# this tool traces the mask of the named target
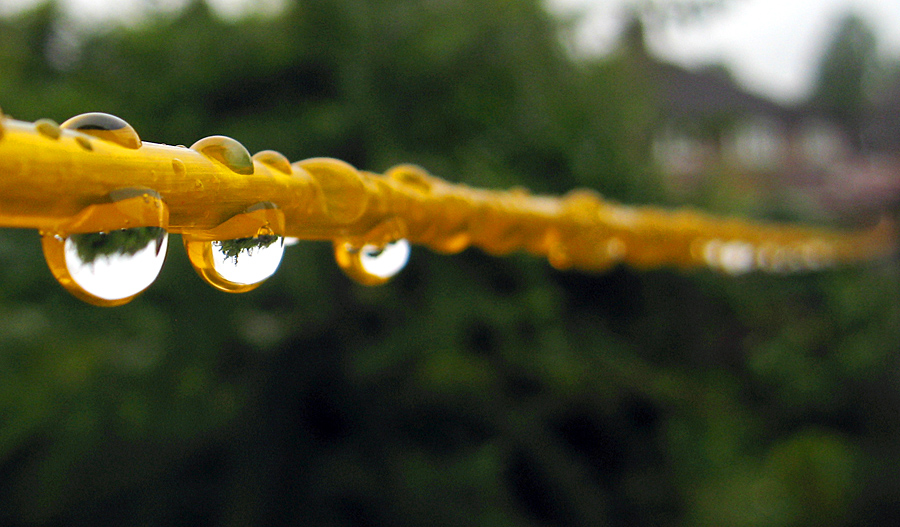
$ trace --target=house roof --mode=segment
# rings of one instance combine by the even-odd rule
[[[723,69],[710,69],[694,71],[648,57],[647,72],[665,114],[674,118],[698,118],[725,115],[741,116],[754,115],[769,117],[782,121],[793,122],[798,116],[796,110],[747,91],[739,86]]]

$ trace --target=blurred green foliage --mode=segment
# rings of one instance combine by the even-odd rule
[[[473,249],[450,258],[415,249],[409,267],[386,287],[359,287],[340,273],[327,244],[305,243],[289,248],[279,273],[254,292],[228,296],[201,283],[175,242],[159,280],[137,300],[119,309],[94,308],[71,297],[52,280],[34,232],[3,230],[0,241],[0,525],[665,525],[800,526],[892,524],[900,511],[900,374],[900,278],[894,261],[812,275],[735,277],[618,268],[601,275],[555,272],[545,262],[519,255],[496,259]],[[364,0],[297,1],[277,16],[223,21],[199,1],[177,13],[85,35],[70,33],[52,3],[0,21],[0,100],[6,113],[28,120],[102,110],[126,118],[145,139],[178,145],[212,134],[230,134],[253,151],[273,147],[293,159],[331,155],[373,171],[413,161],[446,178],[491,188],[521,185],[549,193],[587,185],[621,201],[644,202],[662,200],[646,163],[652,102],[626,60],[574,61],[560,46],[560,26],[534,0],[459,2]]]
[[[851,138],[857,141],[862,132],[861,118],[866,110],[868,99],[872,98],[872,86],[878,74],[879,61],[876,36],[863,18],[850,14],[841,20],[829,46],[824,52],[818,70],[818,76],[811,102],[847,129]]]

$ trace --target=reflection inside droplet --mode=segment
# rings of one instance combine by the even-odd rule
[[[63,123],[60,128],[73,130],[111,142],[130,149],[137,149],[141,147],[142,143],[136,131],[125,121],[115,116],[103,113],[94,112],[80,115],[71,118]]]
[[[382,246],[367,244],[358,249],[345,242],[338,242],[335,246],[335,256],[339,265],[348,276],[365,285],[378,285],[384,283],[401,271],[407,264],[410,254],[410,244],[406,239],[401,239]]]
[[[211,242],[213,250],[212,254],[214,269],[222,278],[236,284],[245,285],[258,284],[273,275],[277,269],[282,259],[284,248],[283,238],[275,235],[263,235],[258,237]]]
[[[371,275],[386,279],[392,277],[401,271],[407,264],[410,253],[410,244],[404,239],[386,245],[383,247],[379,247],[372,245],[365,245],[359,252],[360,263],[365,271]]]
[[[274,274],[279,266],[284,252],[284,238],[273,234],[260,234],[259,236],[219,241],[194,240],[187,236],[183,237],[190,261],[200,276],[212,286],[222,291],[238,293],[253,290]]]
[[[731,274],[743,274],[753,270],[755,261],[755,254],[753,246],[748,243],[737,241],[723,244],[719,250],[719,265],[725,271]]]
[[[59,281],[75,295],[97,305],[110,306],[123,304],[151,285],[159,274],[165,259],[168,241],[168,233],[160,227],[142,227],[117,230],[106,233],[73,234],[66,237],[58,235],[46,236],[43,243],[48,264]]]

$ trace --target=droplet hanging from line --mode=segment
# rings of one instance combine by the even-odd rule
[[[184,243],[191,263],[200,276],[212,286],[223,291],[236,293],[249,291],[256,288],[277,271],[283,256],[284,248],[284,238],[275,234],[270,230],[263,228],[255,236],[228,240],[214,241],[196,240],[184,236]]]
[[[57,234],[43,234],[42,245],[48,265],[56,278],[70,293],[87,302],[98,306],[111,307],[127,303],[153,283],[157,277],[165,260],[168,244],[168,234],[162,227],[139,227],[103,232],[65,235]]]
[[[285,243],[281,234],[284,230],[284,214],[271,202],[259,202],[212,229],[196,235],[183,234],[182,238],[191,264],[203,280],[221,291],[237,293],[252,291],[275,273],[282,259]]]
[[[283,256],[284,244],[283,238],[270,234],[264,234],[250,238],[212,242],[216,270],[225,279],[231,282],[245,285],[258,284],[272,276],[277,269]]]
[[[338,264],[346,274],[361,284],[372,286],[385,283],[402,270],[407,264],[411,251],[409,242],[405,239],[400,239],[383,245],[366,244],[358,248],[345,241],[339,241],[335,243],[335,257]]]
[[[110,193],[108,202],[90,205],[51,232],[42,232],[42,246],[46,262],[57,281],[76,297],[94,305],[111,307],[127,303],[153,283],[157,277],[165,260],[168,246],[168,208],[158,193],[147,188],[122,188]]]

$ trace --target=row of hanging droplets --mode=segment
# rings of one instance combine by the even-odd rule
[[[48,265],[55,278],[73,295],[91,304],[102,306],[117,306],[129,302],[153,283],[161,271],[168,249],[168,209],[162,197],[153,189],[129,188],[110,193],[109,202],[86,207],[70,224],[79,225],[78,232],[66,232],[65,228],[50,232],[41,232],[43,250]],[[255,234],[239,238],[211,240],[189,234],[183,234],[184,246],[193,267],[206,282],[219,290],[236,293],[252,291],[277,271],[287,246],[297,242],[278,233],[278,210],[273,203],[257,203],[225,222],[259,224]],[[365,285],[376,285],[386,282],[404,268],[411,252],[409,243],[395,234],[378,243],[354,243],[344,240],[334,241],[335,258],[341,268],[352,278]],[[49,139],[58,139],[64,129],[80,132],[75,140],[86,150],[92,149],[88,136],[115,143],[126,148],[137,149],[142,143],[136,131],[122,119],[103,113],[90,113],[73,117],[60,125],[45,119],[35,123],[36,131]],[[237,173],[252,173],[253,159],[283,171],[291,168],[285,157],[276,152],[264,151],[252,157],[240,143],[224,136],[212,136],[198,141],[191,148],[224,164]],[[84,233],[85,226],[102,224],[113,217],[136,226],[112,230],[100,229]]]

